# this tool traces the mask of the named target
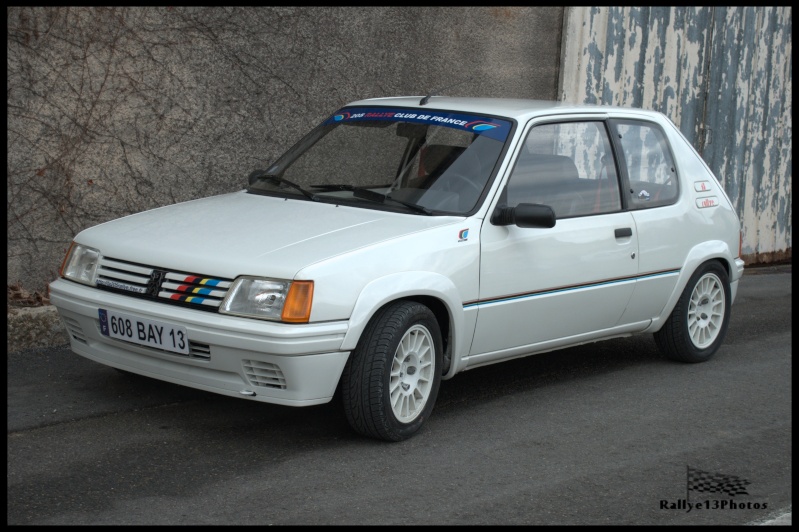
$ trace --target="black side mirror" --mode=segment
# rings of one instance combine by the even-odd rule
[[[556,218],[554,211],[550,206],[538,204],[521,203],[514,207],[508,207],[500,204],[495,210],[490,220],[493,225],[515,225],[522,228],[550,228],[555,226]]]

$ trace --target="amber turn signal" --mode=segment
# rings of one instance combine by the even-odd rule
[[[308,323],[311,311],[314,285],[312,281],[293,281],[290,287],[286,298],[281,317],[281,321],[292,323]]]

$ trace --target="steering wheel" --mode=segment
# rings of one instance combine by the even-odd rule
[[[458,172],[452,172],[448,171],[440,177],[446,179],[442,185],[442,190],[460,193],[460,190],[464,188],[470,188],[476,193],[475,198],[479,197],[482,192],[482,188],[463,174]],[[460,187],[455,184],[457,183],[463,184]]]
[[[436,194],[444,196],[430,207],[443,210],[456,210],[466,208],[461,203],[468,202],[475,203],[482,192],[482,187],[475,183],[465,175],[459,172],[447,171],[438,178],[429,188],[430,192]]]

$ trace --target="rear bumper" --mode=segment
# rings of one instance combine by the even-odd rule
[[[50,284],[50,297],[66,326],[73,352],[100,363],[161,380],[225,395],[290,406],[302,406],[326,403],[332,398],[350,351],[339,350],[348,328],[347,322],[343,321],[320,324],[290,325],[222,315],[147,301],[106,292],[60,279]],[[98,312],[100,308],[186,327],[191,353],[184,355],[138,345],[105,336],[101,333]]]
[[[732,277],[730,284],[731,296],[731,300],[730,304],[733,304],[737,296],[738,284],[739,281],[743,275],[745,263],[742,259],[736,257],[735,262],[735,270]]]

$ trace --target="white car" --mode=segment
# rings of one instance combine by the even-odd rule
[[[646,110],[537,101],[426,96],[370,99],[354,102],[336,111],[267,169],[251,173],[246,190],[158,208],[89,228],[76,235],[50,295],[66,325],[74,353],[122,370],[225,395],[282,405],[303,406],[330,402],[339,386],[342,403],[352,428],[363,435],[396,442],[414,435],[431,415],[441,382],[474,367],[590,342],[651,332],[666,357],[687,362],[707,361],[722,345],[744,263],[740,257],[740,222],[720,183],[670,119]]]

